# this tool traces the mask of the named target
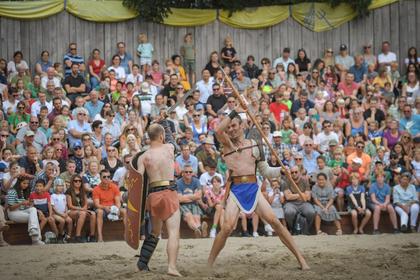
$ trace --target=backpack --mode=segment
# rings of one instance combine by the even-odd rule
[[[306,218],[300,213],[299,212],[296,216],[292,231],[293,235],[308,234],[308,228]]]

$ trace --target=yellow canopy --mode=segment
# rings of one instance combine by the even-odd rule
[[[19,2],[0,2],[0,16],[5,17],[21,20],[26,20],[39,19],[51,16],[60,12],[64,10],[64,1],[60,0],[43,0],[41,1]]]
[[[212,22],[216,20],[217,14],[216,10],[212,9],[191,9],[171,8],[172,13],[169,13],[167,18],[164,18],[163,23],[167,25],[176,26],[180,27],[183,26],[191,26],[204,25]]]
[[[254,8],[248,8],[242,11],[236,12],[229,17],[229,11],[221,11],[220,13],[219,20],[224,23],[229,25],[235,28],[243,28],[252,29],[265,28],[279,23],[285,20],[289,17],[289,6],[284,5],[282,6],[269,6]]]
[[[98,1],[76,0],[67,0],[66,10],[70,13],[77,17],[81,18],[85,20],[97,22],[116,22],[128,20],[134,18],[138,16],[137,12],[129,9],[122,5],[122,2],[118,0],[114,1]]]

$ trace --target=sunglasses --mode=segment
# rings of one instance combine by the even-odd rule
[[[298,174],[298,171],[292,171],[291,174]]]
[[[411,111],[409,110],[404,110],[404,113],[411,113]]]
[[[192,174],[194,172],[192,171],[184,171],[184,173],[188,174]]]
[[[263,65],[270,64],[267,62],[262,62]]]
[[[235,103],[235,101],[228,101],[228,103]]]
[[[78,115],[86,116],[86,114],[84,113],[79,113]]]
[[[10,135],[6,135],[5,134],[1,135],[1,137],[8,137]]]
[[[129,128],[129,129],[126,130],[128,131],[135,131],[137,129],[133,128]]]
[[[372,47],[370,46],[364,46],[364,49],[370,49]]]
[[[54,138],[51,140],[55,141],[59,141],[61,139],[57,138]]]
[[[114,149],[108,149],[107,152],[114,152],[116,150]]]
[[[310,147],[313,145],[311,144],[306,144],[303,146]]]
[[[75,183],[81,183],[82,181],[78,179],[72,181]]]
[[[18,109],[25,109],[25,107],[21,106],[19,106]]]
[[[273,74],[273,75],[277,73],[273,72],[270,72],[269,74]]]
[[[70,50],[77,50],[77,48],[70,48]]]
[[[410,136],[403,136],[404,139],[410,139]]]
[[[301,161],[303,159],[301,158],[295,158],[295,161]]]
[[[221,88],[213,88],[213,90],[219,90]]]
[[[200,115],[193,115],[193,117],[200,117]]]
[[[362,149],[365,147],[361,145],[360,145],[358,146],[357,147],[357,148]]]
[[[39,122],[35,122],[31,121],[30,124],[39,124]]]
[[[62,151],[62,149],[56,149],[56,151]]]
[[[108,176],[102,176],[103,179],[110,179],[112,177]]]

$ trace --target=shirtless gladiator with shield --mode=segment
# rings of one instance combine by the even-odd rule
[[[267,178],[277,178],[281,176],[281,169],[269,167],[264,158],[262,147],[253,140],[244,139],[244,134],[242,120],[238,113],[242,110],[239,105],[219,125],[216,129],[216,136],[218,140],[223,146],[223,152],[225,161],[227,166],[230,171],[230,189],[229,196],[226,200],[224,222],[219,232],[214,241],[208,260],[209,267],[213,265],[216,258],[224,246],[228,237],[234,229],[241,211],[247,214],[254,212],[271,225],[281,240],[297,259],[302,270],[310,269],[304,258],[298,249],[290,233],[280,222],[276,217],[269,204],[263,196],[257,183],[256,172],[257,167],[261,175]]]
[[[145,209],[149,211],[152,227],[152,233],[144,240],[137,265],[140,271],[149,271],[148,263],[158,243],[163,223],[165,223],[168,234],[167,250],[168,258],[168,274],[174,276],[181,276],[176,267],[177,258],[179,247],[180,214],[178,197],[174,180],[174,146],[171,144],[165,144],[165,130],[160,124],[152,124],[147,131],[151,141],[150,147],[146,152],[136,155],[133,159],[131,168],[135,170],[142,178],[147,177],[148,182],[133,184],[129,184],[128,207],[128,225],[126,229],[125,237],[128,244],[134,248],[138,247],[139,232],[138,231],[138,223],[142,221],[144,214],[140,209],[145,206]],[[133,181],[136,175],[129,174],[129,180]],[[142,192],[139,197],[135,197],[140,188]],[[130,219],[130,214],[134,216]],[[140,216],[138,212],[142,212]]]

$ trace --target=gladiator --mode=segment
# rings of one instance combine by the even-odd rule
[[[257,182],[256,172],[257,168],[261,175],[267,178],[279,178],[281,175],[281,168],[269,167],[268,163],[264,160],[264,155],[261,144],[257,144],[256,140],[245,139],[244,134],[244,127],[239,113],[243,112],[242,106],[238,105],[219,125],[216,129],[216,136],[218,140],[223,146],[223,153],[226,164],[230,172],[230,180],[226,191],[228,194],[225,205],[224,222],[214,241],[208,260],[208,265],[212,267],[218,255],[225,245],[226,241],[236,226],[240,211],[249,214],[255,212],[264,220],[271,225],[283,243],[295,256],[302,270],[307,270],[309,267],[286,227],[282,225],[276,217],[269,204],[261,193],[260,187]]]
[[[140,250],[140,255],[137,264],[139,270],[144,271],[149,271],[149,262],[158,243],[163,224],[165,223],[168,235],[167,249],[168,261],[168,274],[174,276],[181,276],[176,267],[179,245],[180,217],[179,202],[174,179],[174,153],[175,147],[171,144],[165,144],[165,132],[164,127],[159,124],[152,124],[147,131],[151,141],[149,149],[140,155],[137,160],[137,169],[140,174],[147,175],[148,181],[148,195],[146,201],[146,209],[149,213],[151,219],[152,231],[145,239]]]

